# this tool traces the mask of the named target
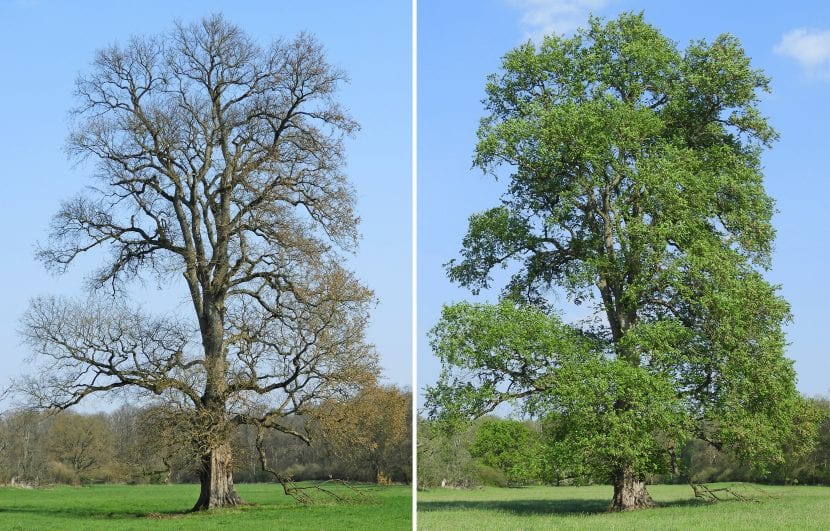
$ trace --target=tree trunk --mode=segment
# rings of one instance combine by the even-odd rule
[[[656,505],[647,490],[644,482],[640,480],[634,471],[631,467],[622,467],[613,474],[612,479],[614,487],[614,492],[610,510],[613,511],[623,511],[653,507]]]
[[[203,456],[201,460],[200,477],[201,489],[199,498],[193,509],[195,511],[219,507],[226,507],[240,505],[244,503],[234,489],[232,474],[232,451],[229,443],[224,443]]]
[[[201,457],[199,474],[201,487],[199,499],[193,509],[194,511],[222,507],[236,506],[244,503],[234,489],[232,474],[233,470],[232,449],[225,426],[221,424],[226,421],[227,362],[225,358],[223,304],[224,299],[207,290],[203,290],[204,313],[200,317],[200,326],[205,357],[206,382],[202,400],[205,415],[204,420],[208,443],[201,447],[210,449]]]

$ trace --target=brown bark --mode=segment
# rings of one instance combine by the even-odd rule
[[[614,492],[612,502],[610,508],[611,511],[623,511],[653,507],[657,506],[647,491],[645,483],[640,479],[631,467],[622,467],[614,473],[612,477]]]
[[[223,314],[221,305],[214,303],[215,299],[223,300],[207,290],[203,290],[204,313],[200,319],[200,327],[202,331],[202,340],[205,354],[206,384],[201,404],[210,415],[205,416],[210,426],[205,426],[212,442],[205,446],[210,449],[201,457],[199,476],[201,488],[199,497],[193,511],[222,507],[236,506],[244,503],[235,491],[233,483],[233,469],[232,448],[227,439],[214,439],[217,433],[211,433],[216,423],[225,418],[225,401],[227,389],[226,378],[227,364],[225,357]],[[221,426],[218,433],[225,433]]]
[[[232,451],[229,443],[225,443],[212,449],[202,457],[199,476],[201,485],[200,496],[192,510],[196,511],[220,507],[226,507],[240,505],[244,503],[234,489],[232,474]]]

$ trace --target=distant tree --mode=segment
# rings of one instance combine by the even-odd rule
[[[795,416],[792,420],[795,432],[801,435],[795,439],[811,439],[815,443],[812,447],[805,449],[802,444],[786,445],[783,450],[783,459],[762,472],[745,462],[728,449],[720,451],[702,441],[695,440],[689,441],[682,451],[683,468],[680,473],[684,480],[698,483],[712,481],[744,481],[765,482],[777,484],[830,484],[830,401],[823,397],[809,397],[805,399],[809,406],[802,415]]]
[[[69,412],[63,412],[50,419],[47,443],[48,455],[53,462],[67,469],[71,475],[69,479],[71,483],[76,485],[89,480],[97,470],[110,463],[113,457],[113,446],[112,435],[104,414],[92,415],[81,415]]]
[[[810,397],[806,400],[811,407],[810,414],[794,419],[795,428],[811,436],[817,428],[815,446],[808,452],[803,452],[798,446],[785,448],[785,459],[772,470],[771,479],[778,482],[789,483],[799,483],[826,484],[830,483],[830,399],[823,397]]]
[[[514,420],[488,419],[479,425],[475,433],[475,437],[469,449],[471,455],[480,459],[485,464],[503,472],[509,482],[515,484],[532,482],[540,480],[543,449],[539,434],[524,423]]]
[[[762,466],[782,460],[785,447],[801,444],[792,419],[804,412],[804,403],[796,391],[793,363],[784,356],[783,324],[790,319],[789,306],[761,273],[771,265],[773,200],[764,192],[760,155],[778,136],[758,110],[758,91],[768,91],[769,80],[752,66],[736,38],[723,34],[709,43],[697,40],[683,52],[639,15],[625,14],[606,23],[594,18],[572,38],[547,36],[540,45],[525,44],[504,56],[501,72],[488,78],[485,117],[479,129],[475,165],[495,176],[503,167],[512,170],[501,206],[471,216],[460,259],[448,263],[449,278],[476,293],[492,285],[491,271],[506,266],[513,274],[498,306],[460,304],[447,307],[432,334],[432,348],[444,365],[439,382],[427,392],[432,415],[478,416],[507,400],[521,400],[526,409],[539,416],[556,413],[567,428],[558,453],[580,461],[571,467],[613,483],[613,511],[653,506],[645,485],[646,475],[670,470],[683,443],[694,436],[717,447],[731,447],[742,460]],[[574,304],[592,304],[592,317],[580,323],[564,324],[554,313],[550,295],[556,288]]]
[[[113,458],[124,480],[133,483],[171,483],[174,465],[179,468],[194,467],[192,457],[178,456],[178,461],[172,457],[173,452],[166,440],[168,426],[163,416],[156,414],[158,407],[141,407],[125,404],[107,415],[108,429],[113,442]],[[187,434],[178,434],[185,437]]]
[[[270,470],[279,471],[283,476],[294,480],[327,479],[335,475],[342,478],[341,469],[332,466],[325,448],[325,441],[321,441],[321,434],[317,432],[315,424],[306,417],[292,416],[284,419],[285,425],[296,431],[308,429],[310,438],[305,441],[290,434],[273,430],[269,433],[262,434],[254,428],[243,426],[237,434],[238,455],[240,468],[243,462],[249,464],[253,462],[258,469],[257,477],[264,481],[274,480],[274,474],[263,468],[260,453],[260,444]]]
[[[826,485],[830,485],[830,398],[825,397],[816,397],[812,399],[815,406],[820,412],[821,418],[816,447],[809,455],[809,469],[812,476],[810,481]]]
[[[316,413],[323,441],[329,452],[348,467],[352,476],[379,482],[390,481],[407,481],[411,479],[411,416],[412,396],[410,392],[402,390],[395,386],[372,386],[364,389],[349,401],[324,403]]]
[[[418,472],[417,479],[419,488],[427,488],[440,486],[457,487],[471,487],[482,484],[497,483],[488,481],[487,472],[482,470],[470,454],[469,448],[472,443],[477,427],[476,423],[465,425],[459,429],[450,430],[436,421],[419,418],[417,429],[417,460]],[[506,478],[501,476],[501,481],[506,486]]]
[[[343,138],[358,127],[333,97],[345,74],[327,63],[320,45],[308,34],[260,48],[240,28],[215,15],[191,25],[178,24],[171,33],[156,37],[137,37],[97,52],[91,73],[78,78],[69,152],[80,160],[96,161],[99,184],[63,204],[53,220],[50,239],[37,254],[47,267],[61,273],[81,255],[95,248],[105,252],[105,263],[88,278],[93,294],[109,288],[111,295],[77,302],[51,296],[34,300],[22,320],[23,335],[38,358],[40,372],[16,384],[40,406],[66,408],[95,393],[128,388],[162,400],[180,429],[184,429],[197,457],[201,491],[194,510],[240,504],[233,485],[231,435],[242,424],[308,437],[281,422],[325,399],[347,396],[377,376],[377,355],[363,338],[372,294],[344,266],[343,252],[353,252],[358,238],[354,193],[343,172]],[[151,315],[127,304],[126,285],[146,272],[162,281],[184,279],[195,320]]]
[[[4,412],[0,417],[0,445],[4,447],[0,455],[0,483],[18,482],[25,483],[36,483],[45,479],[47,458],[43,443],[46,433],[46,428],[42,414],[32,411],[21,410]]]

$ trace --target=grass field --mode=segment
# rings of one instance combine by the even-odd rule
[[[357,504],[321,504],[303,507],[284,494],[280,486],[273,484],[239,484],[236,488],[244,500],[257,505],[200,513],[184,513],[196,502],[199,485],[104,485],[84,487],[59,487],[39,489],[0,488],[0,530],[31,529],[68,530],[121,529],[286,529],[309,530],[368,529],[411,530],[411,488],[407,486],[367,487],[365,491],[371,501]]]
[[[738,492],[755,496],[757,501],[728,501],[710,504],[696,500],[688,485],[656,485],[648,488],[660,508],[622,513],[606,513],[613,492],[610,486],[567,487],[483,488],[470,490],[438,489],[418,493],[418,530],[464,530],[610,529],[665,530],[712,529],[746,530],[765,529],[830,529],[830,487],[809,487],[759,486],[769,497],[746,485],[734,485]]]

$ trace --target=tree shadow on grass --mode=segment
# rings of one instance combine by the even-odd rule
[[[508,512],[513,514],[530,516],[539,515],[558,514],[562,515],[573,514],[599,513],[607,510],[609,505],[608,500],[590,499],[560,499],[556,500],[544,499],[528,499],[503,501],[496,500],[442,501],[418,501],[418,511],[455,511],[472,510]]]
[[[65,508],[53,508],[34,506],[9,506],[0,508],[0,513],[17,514],[29,514],[49,517],[59,519],[68,519],[72,520],[81,519],[112,520],[157,519],[177,518],[196,513],[189,510],[167,510],[160,511],[128,510],[114,511],[87,507]]]
[[[419,511],[455,511],[472,510],[505,512],[523,516],[556,515],[564,516],[573,515],[598,514],[608,512],[611,500],[605,499],[529,499],[527,500],[510,500],[506,501],[492,500],[434,501],[418,501],[417,506]],[[657,509],[667,507],[692,507],[709,505],[701,501],[692,499],[658,503]]]

